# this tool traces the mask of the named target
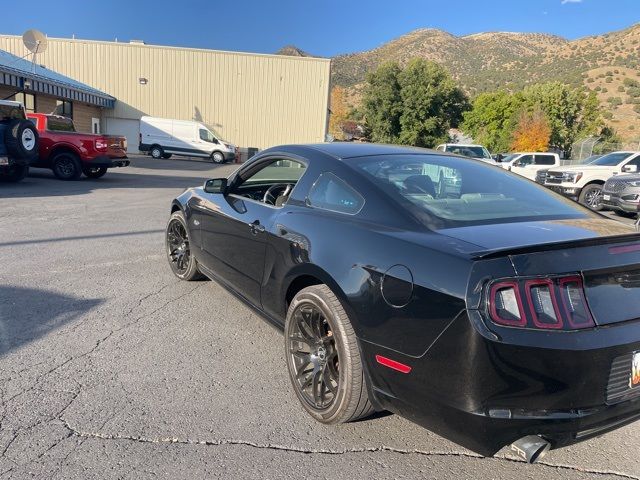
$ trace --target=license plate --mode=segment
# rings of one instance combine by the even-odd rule
[[[608,201],[611,199],[611,196],[607,194],[604,194],[603,196],[603,200]]]
[[[633,357],[632,366],[632,371],[630,384],[631,388],[638,387],[640,386],[640,351],[634,353]]]
[[[0,165],[7,165],[9,164],[9,160],[8,157],[0,157]]]

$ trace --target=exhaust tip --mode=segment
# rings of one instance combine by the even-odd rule
[[[544,458],[551,446],[549,442],[543,438],[537,435],[528,435],[530,436],[525,436],[511,444],[511,451],[515,452],[518,456],[527,462],[532,464]]]

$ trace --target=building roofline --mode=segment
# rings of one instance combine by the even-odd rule
[[[187,51],[209,53],[214,53],[230,55],[235,55],[287,59],[292,59],[298,61],[318,61],[321,63],[330,63],[332,59],[321,57],[304,57],[248,52],[221,50],[190,47],[171,46],[140,43],[119,42],[113,41],[55,37],[47,37],[49,41],[55,41],[77,43],[88,43],[110,45],[116,45],[122,47],[160,49],[168,50]],[[0,38],[10,38],[21,39],[20,35],[0,34]]]

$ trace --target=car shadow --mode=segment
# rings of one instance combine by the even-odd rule
[[[12,286],[0,286],[0,351],[0,356],[42,337],[81,317],[104,301],[101,299],[92,299],[76,298],[46,290]]]

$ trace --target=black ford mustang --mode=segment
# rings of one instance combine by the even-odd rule
[[[228,178],[208,180],[202,188],[191,188],[174,200],[166,233],[166,250],[173,272],[186,281],[205,275],[223,284],[284,330],[287,365],[293,388],[303,407],[318,421],[333,424],[359,419],[378,409],[388,409],[483,455],[492,455],[508,444],[531,462],[549,450],[599,435],[640,418],[640,237],[632,228],[606,218],[517,175],[477,161],[426,150],[379,145],[333,144],[276,147],[262,152]]]

